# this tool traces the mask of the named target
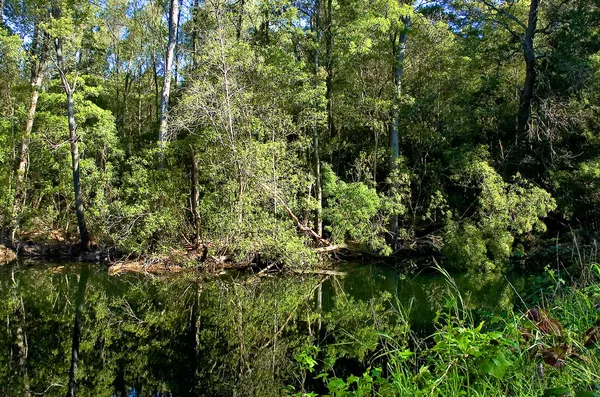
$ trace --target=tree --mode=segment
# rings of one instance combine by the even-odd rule
[[[73,185],[75,200],[75,208],[80,238],[80,244],[82,249],[87,250],[90,244],[90,239],[85,218],[85,213],[81,183],[80,168],[79,139],[75,119],[74,96],[77,84],[77,73],[72,83],[68,80],[63,50],[63,45],[68,31],[63,30],[67,25],[67,29],[74,29],[72,20],[68,17],[63,17],[62,3],[57,1],[52,4],[53,30],[53,36],[56,55],[56,67],[61,80],[66,97],[66,107],[68,123]]]
[[[520,95],[517,122],[517,132],[520,134],[526,133],[530,127],[531,111],[537,77],[537,57],[534,42],[537,31],[537,27],[540,4],[539,0],[530,0],[527,23],[523,22],[516,16],[510,12],[511,2],[504,4],[497,4],[489,0],[483,0],[483,3],[489,8],[508,20],[505,25],[511,34],[519,40],[525,61],[525,79]],[[517,32],[514,32],[510,27],[511,22],[517,25]]]
[[[169,29],[168,41],[164,65],[164,71],[162,91],[160,106],[160,118],[159,135],[158,139],[161,146],[167,140],[168,126],[168,121],[169,101],[171,89],[172,70],[175,59],[175,48],[177,44],[177,40],[179,23],[179,0],[170,0],[168,31]]]
[[[319,236],[323,236],[323,199],[321,169],[321,161],[319,149],[319,126],[315,119],[312,136],[313,154],[313,165],[315,181],[316,213],[315,221],[316,231]],[[320,50],[322,34],[322,7],[321,0],[315,0],[313,6],[311,18],[311,22],[312,30],[316,40],[313,58],[314,66],[314,72],[315,84],[318,84],[319,79],[320,57]],[[319,105],[315,102],[315,114]]]
[[[402,95],[402,82],[404,71],[404,63],[408,33],[411,25],[411,18],[412,6],[404,3],[400,11],[400,23],[395,31],[392,32],[391,37],[394,57],[393,78],[395,89],[393,93],[391,112],[392,114],[392,120],[390,124],[390,149],[391,153],[390,164],[390,172],[393,174],[397,169],[397,165],[399,157],[399,140],[400,114],[400,107]],[[398,246],[398,215],[392,214],[390,224],[392,239],[392,249],[396,250]]]
[[[19,147],[18,156],[16,167],[15,194],[12,208],[11,225],[9,233],[9,238],[14,246],[15,234],[19,226],[19,214],[22,212],[25,199],[25,176],[27,172],[29,160],[29,148],[37,106],[39,95],[39,91],[41,87],[49,49],[49,38],[43,27],[45,16],[44,11],[33,8],[33,26],[32,43],[29,50],[30,68],[30,94],[29,105],[26,118],[24,130]]]

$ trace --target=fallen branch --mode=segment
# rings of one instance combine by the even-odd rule
[[[317,270],[305,269],[302,270],[298,269],[290,269],[291,272],[298,274],[313,274],[331,276],[346,276],[347,274],[346,272],[342,272],[333,270],[320,269],[322,270],[316,269]]]
[[[263,183],[263,188],[270,191],[275,199],[279,201],[289,215],[294,221],[298,229],[308,235],[319,244],[323,246],[329,246],[330,242],[322,237],[312,229],[302,223],[299,219],[292,211],[285,201],[280,197],[278,193],[267,186]]]
[[[344,245],[328,245],[330,246],[323,247],[319,247],[314,250],[317,252],[323,253],[327,252],[336,251],[344,248],[348,248]]]

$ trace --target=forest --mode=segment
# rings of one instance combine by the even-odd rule
[[[53,396],[283,396],[296,397],[441,396],[515,396],[600,397],[600,115],[600,1],[587,0],[0,0],[0,363],[0,394],[10,397]]]
[[[594,240],[600,214],[600,5],[592,0],[449,0],[413,2],[394,0],[183,0],[3,0],[0,28],[0,108],[2,232],[9,246],[29,241],[50,241],[134,257],[195,249],[241,262],[257,260],[289,266],[312,266],[319,260],[314,248],[346,244],[381,257],[424,252],[442,256],[449,267],[487,272],[504,266],[512,258],[532,258],[548,244]]]

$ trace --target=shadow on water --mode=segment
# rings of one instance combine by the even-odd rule
[[[204,280],[192,274],[160,278],[134,274],[109,276],[105,270],[92,270],[77,264],[61,266],[41,263],[31,267],[16,263],[0,268],[0,317],[6,322],[0,331],[0,394],[4,396],[231,396],[280,396],[290,384],[296,391],[316,387],[311,375],[307,376],[305,357],[315,357],[317,371],[334,368],[339,372],[364,368],[374,357],[382,334],[401,339],[408,329],[407,318],[413,331],[424,335],[431,331],[436,312],[443,311],[449,298],[447,280],[435,271],[407,277],[394,268],[353,264],[345,265],[346,277],[284,276],[261,279],[235,274]],[[502,275],[485,281],[458,275],[456,281],[468,305],[484,315],[510,306],[516,300],[513,288]],[[513,278],[517,290],[522,287],[520,278]]]

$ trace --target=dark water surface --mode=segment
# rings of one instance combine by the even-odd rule
[[[0,267],[0,396],[38,395],[63,397],[70,388],[79,396],[280,396],[290,384],[298,391],[303,383],[310,387],[312,375],[305,376],[301,362],[302,353],[312,354],[318,362],[317,371],[333,367],[340,374],[360,371],[371,363],[381,335],[395,335],[406,331],[408,322],[412,330],[423,335],[432,330],[434,315],[449,306],[451,288],[443,275],[432,271],[415,276],[405,276],[393,268],[370,265],[348,264],[342,268],[347,276],[279,276],[259,279],[236,273],[206,279],[194,274],[158,277],[136,274],[109,276],[106,270],[75,264],[61,266],[46,263],[14,264]],[[498,276],[490,278],[460,276],[455,279],[467,306],[485,315],[511,306],[524,282],[523,278]]]

